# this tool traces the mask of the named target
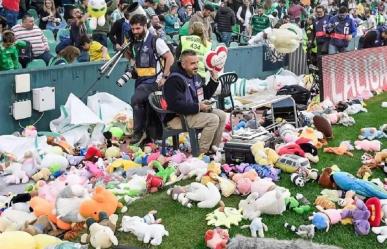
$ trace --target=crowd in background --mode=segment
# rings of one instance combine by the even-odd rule
[[[241,0],[226,0],[219,2],[196,0],[137,0],[149,17],[149,31],[166,41],[172,49],[181,49],[181,38],[193,32],[194,23],[199,22],[203,25],[196,25],[195,32],[206,42],[219,42],[228,45],[246,45],[248,39],[268,28],[277,28],[287,22],[296,23],[305,31],[305,50],[312,56],[342,52],[357,48],[366,48],[387,45],[386,21],[387,17],[387,0],[301,0]],[[0,0],[0,70],[10,70],[25,67],[34,59],[42,59],[47,66],[82,62],[108,60],[113,53],[121,49],[130,39],[130,13],[127,8],[132,4],[132,0],[107,0],[108,5],[105,24],[93,30],[88,25],[89,15],[87,11],[88,0]]]

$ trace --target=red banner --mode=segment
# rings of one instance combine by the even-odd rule
[[[387,47],[380,47],[376,48],[373,48],[324,56],[322,58],[322,67],[323,95],[324,99],[329,99],[335,103],[342,100],[352,99],[353,98],[359,96],[366,91],[370,91],[374,90],[387,88]]]

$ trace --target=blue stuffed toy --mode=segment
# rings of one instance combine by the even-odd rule
[[[381,128],[381,130],[377,130],[377,128],[373,127],[366,127],[368,128],[363,128],[360,130],[360,134],[358,137],[359,139],[364,140],[364,139],[371,140],[379,139],[385,137],[386,137],[386,135],[383,131]]]
[[[332,175],[333,180],[337,186],[341,189],[346,191],[351,190],[355,191],[358,194],[365,197],[376,197],[380,199],[387,199],[387,191],[379,187],[373,183],[365,180],[359,179],[350,174],[346,172],[334,172]]]

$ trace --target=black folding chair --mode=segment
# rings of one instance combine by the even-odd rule
[[[179,115],[180,119],[181,119],[182,129],[170,129],[164,121],[164,116],[167,114],[173,114],[174,112],[167,110],[162,109],[161,104],[162,92],[158,91],[150,94],[148,98],[149,102],[151,106],[157,113],[159,117],[162,124],[162,147],[161,151],[164,156],[166,153],[166,140],[169,136],[173,138],[173,146],[176,151],[179,146],[179,134],[181,133],[188,132],[189,134],[192,155],[195,157],[199,156],[200,151],[199,150],[199,146],[197,132],[196,128],[189,128],[185,115]]]
[[[220,82],[221,86],[221,92],[219,96],[218,97],[218,108],[222,110],[226,109],[225,108],[225,98],[229,97],[231,101],[232,107],[233,110],[234,108],[234,103],[231,92],[231,85],[235,83],[238,79],[238,75],[236,73],[232,72],[228,73],[226,73],[219,76],[218,81]]]

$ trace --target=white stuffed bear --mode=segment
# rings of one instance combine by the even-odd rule
[[[1,232],[10,231],[16,231],[21,229],[25,224],[26,223],[30,223],[36,220],[36,216],[32,213],[30,213],[22,211],[9,209],[7,209],[1,214],[0,219],[0,234]]]
[[[207,168],[208,164],[201,160],[197,158],[190,158],[185,161],[179,164],[178,165],[177,167],[180,174],[178,178],[181,179],[187,179],[190,177],[190,172],[193,171],[197,171],[198,169],[202,169],[207,171]],[[192,172],[191,174],[194,175]]]
[[[289,23],[283,25],[278,29],[267,28],[250,39],[248,43],[251,45],[257,44],[261,44],[267,39],[273,47],[276,50],[280,53],[291,53],[297,50],[302,41],[303,36],[302,31],[297,25]]]
[[[163,225],[159,224],[147,224],[143,218],[136,216],[124,216],[121,223],[122,227],[118,230],[125,232],[130,232],[136,236],[139,241],[142,241],[147,244],[149,243],[152,245],[157,246],[161,244],[163,236],[169,236],[168,232]]]
[[[212,208],[216,206],[220,201],[221,199],[221,195],[218,189],[213,183],[209,182],[206,186],[200,183],[194,182],[189,185],[188,191],[186,197],[191,200],[199,202],[198,205],[199,208]]]
[[[385,240],[386,242],[387,236],[387,226],[384,226],[380,227],[374,227],[372,228],[372,232],[373,232],[378,235],[377,238],[378,242],[380,243],[384,243]]]
[[[18,163],[13,163],[11,166],[11,175],[10,175],[5,178],[5,182],[8,184],[14,184],[27,183],[29,180],[29,178],[27,174],[23,169],[22,171],[22,164]]]
[[[58,164],[60,165],[60,169],[61,171],[65,171],[69,165],[69,163],[66,157],[65,156],[52,153],[48,154],[46,154],[43,158],[40,165],[36,166],[39,170],[43,168],[49,168],[54,165]]]
[[[250,228],[251,233],[251,237],[257,237],[257,233],[260,238],[264,238],[264,232],[268,231],[268,228],[265,223],[262,222],[262,218],[254,218],[251,223],[250,225],[245,225],[241,227],[244,228]]]
[[[239,207],[242,211],[244,218],[252,220],[257,217],[258,217],[262,214],[276,215],[281,214],[286,210],[285,198],[290,197],[290,193],[288,189],[280,187],[276,187],[275,189],[267,192],[260,197],[257,192],[250,194],[246,199],[239,202]]]
[[[105,16],[107,9],[107,5],[105,1],[106,0],[89,0],[88,5],[88,12],[90,16],[89,25],[92,30],[95,30],[97,26],[97,22],[99,26],[101,26],[105,25],[106,19],[105,20]]]
[[[55,204],[57,217],[66,222],[81,222],[86,219],[80,215],[79,211],[81,203],[89,198],[88,192],[86,188],[78,184],[70,186],[66,186],[57,196],[56,202]]]

